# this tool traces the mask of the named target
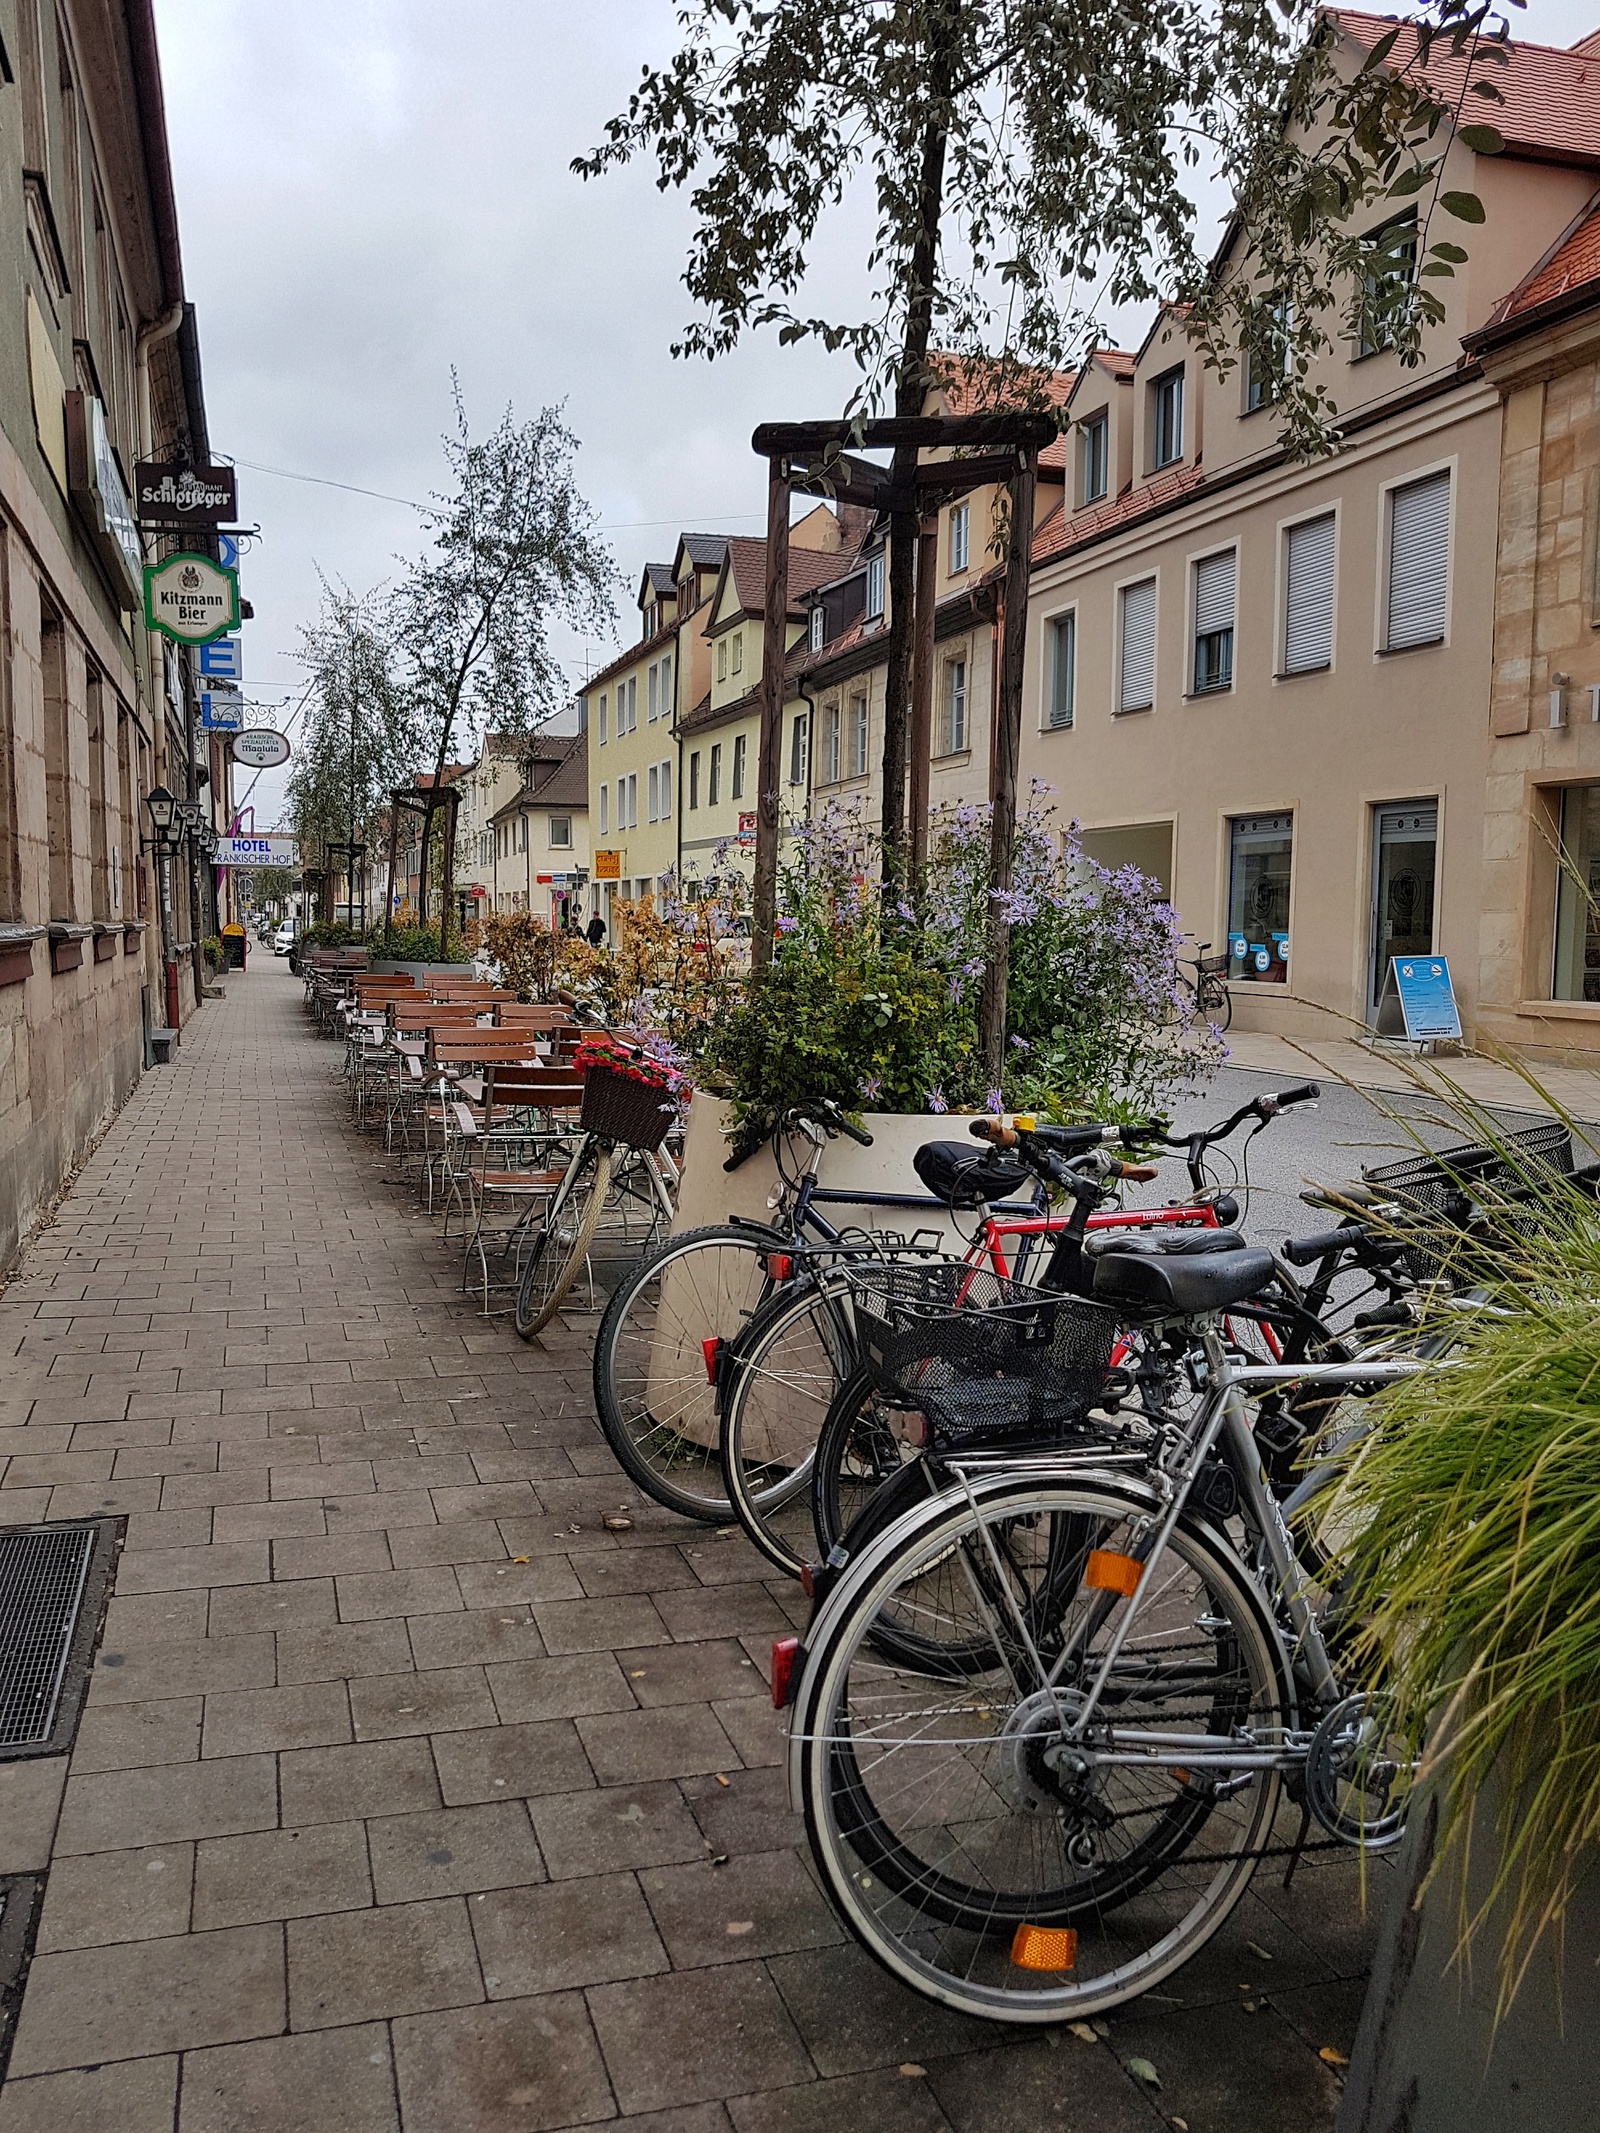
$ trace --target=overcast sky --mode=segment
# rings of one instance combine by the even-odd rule
[[[395,557],[418,549],[416,501],[440,483],[452,364],[477,427],[487,430],[508,401],[523,415],[561,401],[581,444],[577,472],[619,559],[619,642],[635,634],[634,587],[645,559],[670,556],[677,530],[760,531],[764,471],[747,442],[756,421],[835,414],[852,388],[853,367],[764,337],[714,365],[673,360],[668,347],[689,314],[680,278],[689,222],[681,197],[658,193],[645,166],[583,184],[567,168],[623,105],[644,59],[665,57],[675,42],[670,0],[155,0],[189,297],[196,303],[213,449],[238,462],[242,522],[263,528],[242,569],[255,614],[245,633],[247,695],[283,712],[259,722],[281,724],[303,691],[296,632],[317,606],[317,568],[361,590],[395,574]],[[1600,21],[1600,0],[1537,0],[1514,18],[1516,34],[1565,45]],[[860,251],[845,227],[819,264],[820,295],[861,314]],[[275,821],[283,774],[265,774],[253,794],[261,827]],[[612,647],[562,638],[574,682]]]

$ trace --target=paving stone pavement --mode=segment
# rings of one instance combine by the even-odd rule
[[[0,1873],[49,1871],[40,1932],[0,2106],[0,2133],[299,2133],[507,2133],[620,2122],[637,2133],[1020,2132],[1058,2125],[1127,2133],[1182,2121],[1195,2133],[1331,2126],[1337,2080],[1318,2050],[1349,2051],[1371,1936],[1352,1864],[1305,1866],[1288,1892],[1267,1868],[1225,1931],[1169,1988],[1113,2016],[1099,2041],[1009,2032],[949,2016],[902,1991],[849,1943],[817,1890],[781,1785],[779,1722],[764,1695],[768,1644],[799,1601],[742,1543],[641,1504],[611,1461],[591,1412],[585,1318],[528,1347],[457,1293],[459,1261],[346,1117],[334,1049],[309,1034],[297,983],[263,957],[189,1026],[175,1064],[148,1074],[0,1302],[0,1523],[120,1513],[127,1533],[85,1714],[71,1760],[0,1764]],[[636,1529],[613,1537],[599,1520],[626,1503]],[[1159,2070],[1159,2092],[1126,2073],[1133,2056]]]

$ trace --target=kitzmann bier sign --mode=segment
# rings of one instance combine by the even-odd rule
[[[200,645],[232,631],[240,621],[237,572],[224,570],[204,556],[180,553],[144,570],[146,625],[179,644]]]

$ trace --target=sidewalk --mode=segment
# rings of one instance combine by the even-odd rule
[[[1435,1089],[1441,1076],[1479,1105],[1547,1115],[1556,1106],[1571,1119],[1600,1121],[1600,1077],[1586,1069],[1539,1064],[1531,1068],[1532,1082],[1488,1057],[1464,1055],[1413,1060],[1400,1052],[1336,1037],[1299,1041],[1264,1033],[1229,1030],[1226,1039],[1230,1065],[1298,1081],[1317,1076],[1342,1080],[1362,1089],[1399,1093]]]
[[[1369,1944],[1353,1860],[1307,1859],[1288,1893],[1269,1864],[1216,1942],[1167,1989],[1111,2018],[1100,2041],[1023,2035],[948,2017],[900,1990],[847,1941],[814,1886],[782,1794],[779,1728],[761,1672],[799,1597],[739,1541],[636,1501],[592,1421],[586,1320],[535,1348],[477,1317],[456,1291],[457,1263],[346,1124],[335,1049],[307,1036],[297,983],[263,957],[188,1028],[175,1065],[148,1074],[0,1305],[0,1524],[121,1513],[128,1531],[87,1707],[70,1762],[0,1762],[0,1874],[49,1871],[42,1921],[0,2109],[0,2133],[537,2133],[616,2120],[639,2133],[1031,2133],[1054,2126],[1137,2133],[1182,2120],[1193,2133],[1306,2133],[1331,2126],[1337,2086],[1319,2048],[1349,2052]],[[614,1538],[599,1519],[625,1503],[636,1530]],[[1124,2070],[1134,2056],[1158,2069],[1159,2093]]]

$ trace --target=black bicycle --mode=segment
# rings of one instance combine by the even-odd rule
[[[1232,1002],[1226,979],[1228,960],[1227,954],[1207,955],[1211,943],[1199,943],[1193,960],[1180,959],[1177,986],[1190,998],[1195,1013],[1219,1030],[1226,1031],[1231,1022]]]

